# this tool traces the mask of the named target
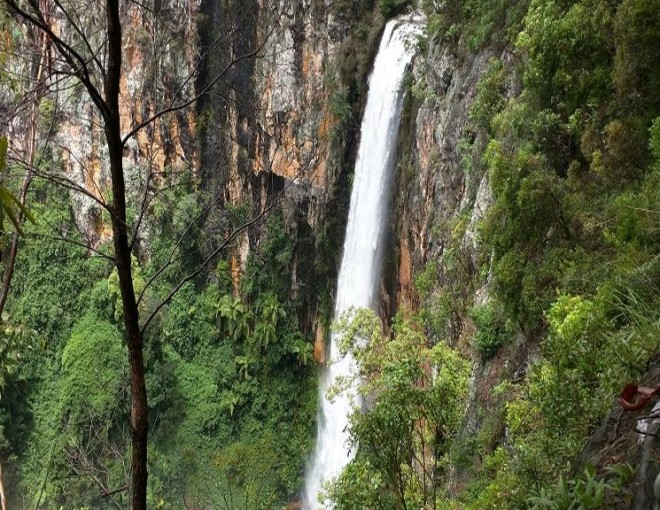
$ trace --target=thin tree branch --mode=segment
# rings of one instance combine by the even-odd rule
[[[105,498],[128,490],[128,486],[126,484],[125,486],[111,490],[105,490],[101,497]]]
[[[80,81],[89,93],[90,97],[94,103],[99,109],[104,118],[108,118],[110,114],[109,109],[95,85],[92,82],[86,60],[71,46],[53,32],[52,28],[48,24],[39,8],[36,0],[28,0],[35,12],[35,16],[31,14],[19,7],[17,3],[13,0],[3,0],[16,14],[34,26],[46,33],[64,59],[70,67],[72,72]]]
[[[93,253],[99,257],[114,263],[115,262],[115,258],[87,244],[68,237],[60,236],[52,236],[47,234],[37,233],[30,233],[26,237],[40,238],[57,241],[65,242],[85,249]]]
[[[224,69],[202,88],[200,92],[190,99],[175,106],[176,94],[173,98],[169,106],[136,125],[122,138],[122,145],[125,145],[129,139],[142,129],[163,116],[189,107],[195,103],[202,97],[217,83],[234,67],[241,62],[250,59],[259,57],[262,51],[266,46],[277,25],[274,23],[268,33],[255,50],[244,54],[234,59],[226,65]],[[177,93],[182,90],[186,82],[192,79],[194,73],[201,64],[201,60],[195,67]]]
[[[151,276],[144,286],[138,297],[137,302],[139,306],[147,291],[157,278],[167,270],[175,260],[174,255],[185,239],[187,234],[197,221],[210,212],[210,210],[216,205],[212,203],[202,210],[202,212],[192,221],[188,224],[186,228],[170,251],[167,262]]]
[[[257,223],[271,210],[279,203],[280,193],[276,199],[263,207],[260,213],[247,222],[234,229],[223,241],[220,245],[213,250],[195,270],[191,272],[181,280],[155,308],[150,314],[141,328],[141,332],[144,333],[151,322],[162,308],[171,301],[171,300],[185,284],[192,280],[201,274],[205,269],[237,236]]]
[[[147,179],[145,185],[144,193],[141,202],[140,212],[137,220],[135,225],[133,229],[133,233],[129,243],[129,251],[133,252],[133,249],[138,237],[138,233],[143,220],[145,214],[153,198],[149,198],[149,188],[153,174],[153,173],[150,169],[147,174]]]
[[[30,172],[32,172],[34,176],[53,182],[67,189],[80,193],[89,198],[111,214],[113,214],[112,209],[107,204],[85,188],[74,181],[62,175],[41,171],[34,167],[28,167]],[[27,165],[24,161],[22,165]]]
[[[80,37],[85,46],[90,53],[91,61],[96,64],[103,78],[105,78],[105,71],[101,63],[97,57],[97,52],[92,48],[88,38],[82,29],[82,23],[79,16],[77,14],[74,8],[74,14],[76,14],[77,22],[75,22],[69,13],[64,7],[59,0],[53,0],[55,4],[62,12],[66,18],[69,24]],[[100,47],[98,51],[102,51]]]
[[[29,128],[26,133],[26,159],[30,164],[34,163],[37,146],[37,130],[38,110],[42,94],[35,93],[31,100],[31,108],[29,116]],[[9,294],[14,273],[18,250],[19,237],[18,232],[13,235],[4,276],[2,280],[2,287],[0,295],[0,317],[2,316]],[[48,53],[48,40],[44,33],[41,41],[35,40],[35,46],[40,46],[41,53],[36,70],[33,75],[33,80],[40,84],[45,83],[44,71],[47,65]],[[26,202],[28,190],[32,181],[33,173],[27,170],[24,176],[19,198],[19,202],[23,207],[19,208],[17,215],[17,225],[21,225],[25,219],[24,209]],[[2,483],[2,475],[0,471],[0,483]],[[4,510],[4,495],[2,493]]]

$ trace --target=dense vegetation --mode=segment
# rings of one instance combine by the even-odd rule
[[[311,345],[299,330],[296,305],[282,281],[293,258],[293,240],[286,235],[281,213],[272,213],[259,250],[251,255],[239,289],[233,289],[229,266],[222,260],[214,272],[186,285],[148,333],[146,356],[151,425],[149,507],[154,508],[180,508],[187,505],[229,509],[246,503],[251,508],[270,508],[295,494],[312,437],[316,402],[315,374],[311,367]],[[40,183],[32,191],[42,199],[31,204],[36,226],[27,226],[4,328],[20,324],[21,369],[4,372],[1,405],[3,458],[9,459],[8,482],[10,503],[48,508],[104,507],[113,503],[124,506],[125,492],[105,494],[124,487],[128,476],[127,369],[122,338],[116,274],[102,256],[90,256],[76,243],[80,235],[69,230],[72,222],[68,193],[57,186]],[[180,182],[154,204],[153,237],[134,277],[140,290],[167,257],[195,214],[199,194]],[[185,268],[178,262],[146,293],[143,306],[149,306],[177,282]],[[198,250],[201,233],[188,239],[189,250]],[[53,239],[53,230],[63,232],[66,239]]]
[[[442,260],[430,261],[416,279],[426,337],[415,340],[418,348],[426,342],[434,349],[457,349],[486,367],[494,356],[501,355],[499,363],[519,351],[535,353],[522,375],[505,372],[496,387],[488,388],[483,410],[467,409],[480,423],[477,434],[456,435],[456,424],[423,414],[431,406],[416,394],[442,385],[445,360],[434,360],[438,372],[430,382],[422,372],[407,374],[406,369],[422,370],[426,357],[410,364],[407,354],[393,362],[377,340],[361,356],[375,400],[371,413],[353,415],[353,434],[359,454],[332,490],[342,508],[495,508],[613,508],[630,500],[621,487],[630,476],[630,469],[622,464],[597,473],[588,465],[584,470],[575,462],[589,435],[605,420],[619,390],[631,380],[638,380],[660,353],[660,98],[658,86],[660,79],[660,14],[653,2],[643,0],[603,1],[599,0],[507,2],[479,0],[423,3],[429,19],[425,48],[448,44],[463,61],[486,49],[502,57],[492,59],[481,80],[460,148],[464,172],[487,172],[494,201],[480,227],[480,267],[471,271],[463,237],[467,224],[465,213],[438,228],[448,231]],[[436,464],[428,473],[422,456],[436,443],[419,444],[420,427],[443,426]],[[448,413],[465,410],[467,393],[435,403]],[[401,343],[411,335],[395,326],[392,343],[401,354],[409,352]],[[466,316],[476,327],[468,350],[462,342]],[[472,292],[487,282],[490,298],[475,305]],[[395,454],[386,466],[381,456],[399,445]],[[418,82],[412,92],[427,89]],[[462,384],[459,369],[453,383]],[[378,451],[371,444],[387,444]]]
[[[498,40],[517,57],[507,63],[493,61],[479,91],[473,115],[490,137],[481,158],[489,174],[494,201],[481,229],[484,253],[493,256],[482,263],[493,271],[492,306],[501,310],[509,328],[523,332],[528,341],[539,342],[540,356],[529,368],[525,384],[500,387],[503,424],[510,435],[504,444],[492,445],[482,464],[481,481],[464,492],[465,502],[477,508],[521,508],[540,487],[554,485],[558,473],[575,460],[586,438],[605,417],[617,392],[630,380],[637,380],[658,352],[660,328],[660,248],[658,235],[660,194],[660,97],[654,85],[660,78],[656,48],[660,42],[660,15],[651,3],[639,0],[563,2],[531,1],[522,19],[495,20],[493,31],[485,40]],[[520,77],[523,86],[518,97],[507,96],[506,83],[513,75]]]
[[[619,489],[630,472],[622,465],[605,473],[575,463],[586,439],[604,419],[623,384],[638,379],[657,356],[660,333],[660,14],[653,0],[533,0],[511,3],[495,0],[425,1],[428,26],[424,49],[446,44],[463,60],[487,49],[497,54],[482,77],[460,148],[465,172],[487,172],[495,201],[479,228],[479,268],[468,267],[463,237],[468,221],[464,215],[438,227],[449,233],[442,260],[431,260],[415,279],[421,304],[418,310],[401,310],[386,336],[374,315],[361,313],[354,322],[341,325],[360,365],[361,390],[371,411],[353,413],[351,436],[357,455],[342,477],[328,491],[340,509],[460,508],[465,509],[571,508],[580,499],[586,508],[613,507],[626,497]],[[290,278],[297,246],[280,209],[268,218],[238,279],[227,258],[186,284],[148,329],[145,348],[150,422],[149,508],[273,508],[298,495],[305,460],[311,451],[317,394],[310,339],[301,329],[302,295],[291,292]],[[10,501],[15,507],[68,508],[125,506],[129,447],[127,373],[117,275],[105,258],[109,245],[89,253],[74,223],[69,192],[51,182],[37,181],[30,190],[30,209],[36,223],[25,225],[15,278],[0,334],[0,449]],[[139,306],[150,310],[205,254],[208,237],[217,234],[201,220],[207,200],[193,175],[171,175],[149,209],[149,236],[135,251],[134,287],[145,294]],[[523,347],[534,354],[522,374],[507,374],[489,393],[477,435],[461,435],[469,393],[469,357],[481,368]],[[328,82],[330,107],[341,126],[354,125],[364,84],[354,80],[367,67],[367,53],[344,46],[336,74],[343,83]],[[335,7],[339,16],[354,17],[357,41],[373,41],[380,24],[367,24],[372,7],[390,17],[410,4],[403,0],[341,1]],[[245,220],[250,204],[233,204],[213,218],[225,230]],[[473,290],[488,282],[489,299],[475,304]],[[475,326],[466,347],[463,323]],[[173,260],[152,286],[150,278]],[[5,199],[2,214],[17,210]]]

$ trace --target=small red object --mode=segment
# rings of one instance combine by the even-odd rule
[[[621,392],[618,400],[620,405],[625,409],[631,411],[642,409],[654,396],[660,395],[660,387],[654,389],[654,388],[645,387],[634,384],[628,384]]]

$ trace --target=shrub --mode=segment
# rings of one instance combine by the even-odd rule
[[[470,315],[474,321],[477,329],[474,338],[474,346],[483,360],[487,360],[493,357],[497,351],[506,341],[506,337],[503,318],[491,302],[471,308]]]
[[[389,17],[393,16],[403,11],[404,8],[410,4],[410,0],[379,0],[378,3],[380,9],[384,16]]]
[[[527,500],[532,510],[550,509],[555,510],[562,510],[579,509],[583,510],[605,508],[609,495],[618,491],[633,472],[632,468],[628,465],[617,465],[609,467],[610,479],[597,478],[595,468],[589,464],[585,469],[583,475],[575,479],[567,480],[560,476],[557,486],[541,490],[538,496],[531,497]]]

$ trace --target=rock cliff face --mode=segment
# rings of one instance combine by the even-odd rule
[[[427,55],[420,55],[413,70],[416,84],[409,99],[407,116],[402,129],[400,149],[402,156],[399,167],[396,195],[395,221],[397,225],[400,266],[404,269],[412,260],[412,273],[420,272],[429,261],[442,259],[446,247],[451,240],[450,224],[464,215],[467,221],[461,245],[471,257],[475,257],[478,249],[474,233],[474,227],[491,201],[487,178],[478,164],[467,173],[464,159],[468,156],[466,144],[479,144],[470,126],[470,109],[475,97],[478,82],[488,67],[488,60],[496,55],[489,51],[465,58],[458,58],[450,45],[432,45]],[[400,282],[398,301],[413,302],[415,297],[409,277]]]
[[[165,4],[158,2],[151,7],[131,3],[122,11],[123,51],[123,71],[120,103],[122,132],[128,133],[151,117],[173,106],[192,100],[194,88],[190,78],[197,62],[196,27],[197,2],[172,1]],[[42,106],[42,121],[53,160],[60,166],[72,184],[86,190],[87,194],[72,192],[73,211],[77,225],[93,248],[107,239],[110,233],[102,221],[98,201],[106,201],[109,184],[107,172],[108,161],[99,112],[76,78],[63,78],[58,74],[56,53],[52,47],[40,47],[32,41],[38,37],[24,25],[24,31],[18,39],[17,48],[35,56],[46,52],[43,81],[50,92],[47,107]],[[195,116],[189,107],[161,117],[134,135],[127,143],[125,154],[126,181],[130,200],[138,204],[149,186],[159,182],[165,169],[180,170],[195,165]],[[104,44],[104,19],[100,12],[75,2],[66,8],[78,16],[74,21],[79,33],[72,33],[72,24],[65,21],[63,14],[46,0],[42,8],[52,16],[48,21],[55,32],[85,56],[89,48],[102,48]],[[102,60],[106,57],[97,55],[97,62],[90,57],[89,71],[90,79],[100,91],[103,87]],[[29,121],[20,113],[14,117],[12,139],[20,140]],[[31,71],[28,63],[22,71],[27,74]]]
[[[429,41],[427,51],[419,55],[412,70],[413,77],[399,140],[399,159],[392,224],[392,245],[385,285],[387,292],[385,313],[391,315],[397,310],[416,311],[421,304],[432,314],[427,333],[431,342],[446,341],[474,360],[469,396],[462,429],[456,443],[477,435],[484,424],[492,406],[490,389],[517,372],[524,372],[531,355],[523,339],[498,354],[494,360],[484,363],[473,349],[474,323],[469,313],[471,307],[488,302],[490,276],[479,274],[480,262],[489,258],[478,242],[478,226],[493,201],[487,173],[480,160],[472,155],[482,153],[486,142],[481,130],[476,129],[471,110],[478,93],[478,84],[489,68],[491,59],[498,58],[506,61],[507,56],[489,48],[467,55],[450,42]],[[450,492],[461,487],[467,474],[453,465],[450,471]],[[507,94],[515,95],[516,84],[507,84]],[[431,274],[432,284],[414,281]]]
[[[190,2],[171,0],[128,5],[122,10],[123,72],[121,84],[121,128],[128,135],[124,159],[129,200],[137,218],[143,205],[169,177],[190,169],[219,205],[243,206],[254,214],[272,197],[285,198],[289,205],[284,208],[291,237],[305,240],[306,252],[297,257],[292,272],[292,291],[315,279],[323,282],[326,331],[332,306],[331,290],[341,247],[349,193],[349,184],[368,74],[384,21],[374,1],[340,3],[324,0],[237,1],[201,0]],[[15,51],[32,55],[33,61],[16,59],[15,75],[30,75],[41,53],[46,55],[42,83],[48,90],[48,103],[41,106],[44,120],[40,126],[54,169],[62,169],[70,185],[74,219],[92,249],[109,240],[110,231],[102,216],[102,203],[109,199],[108,161],[99,111],[76,78],[59,76],[55,48],[43,47],[27,24],[13,42]],[[77,1],[66,8],[77,16],[74,30],[64,11],[48,0],[39,4],[54,31],[90,60],[91,81],[101,91],[105,21],[103,13]],[[13,104],[16,94],[3,84],[0,96],[3,118],[14,119],[8,129],[16,151],[26,153],[28,143],[22,143],[31,122],[21,105]],[[238,274],[250,248],[258,245],[261,231],[258,225],[245,235],[234,254],[233,266]],[[146,215],[138,239],[148,255],[150,226]],[[310,302],[302,320],[317,323],[317,304]],[[157,120],[133,132],[155,115]],[[101,48],[99,56],[92,55],[92,48]]]
[[[350,82],[364,85],[368,68],[367,61],[382,21],[372,10],[361,13],[362,18],[375,18],[376,28],[359,48],[354,46],[356,36],[348,29],[357,20],[349,18],[328,0],[307,0],[271,2],[223,2],[208,0],[201,3],[200,46],[211,53],[196,83],[199,91],[210,87],[211,93],[199,100],[201,169],[209,187],[233,202],[264,195],[265,191],[287,187],[287,196],[298,200],[308,210],[305,214],[312,226],[318,225],[322,208],[335,193],[340,174],[353,142],[364,90],[355,91],[344,106],[352,108],[350,126],[342,125],[341,114],[332,105],[333,96]],[[347,76],[343,61],[350,51],[363,62],[350,68],[356,75]],[[223,79],[213,82],[225,72]]]
[[[342,55],[341,48],[350,37],[349,21],[335,14],[331,1],[305,0],[226,2],[211,0],[184,3],[174,0],[149,6],[132,4],[122,11],[123,45],[124,52],[121,111],[122,132],[126,133],[159,112],[175,107],[175,112],[163,116],[128,140],[126,155],[128,189],[139,196],[147,176],[168,169],[195,168],[208,186],[233,204],[252,197],[247,191],[257,192],[291,183],[287,194],[310,201],[310,223],[318,224],[318,204],[324,203],[333,192],[348,144],[340,139],[353,136],[353,129],[340,129],[338,116],[329,109],[330,83],[341,85],[336,59]],[[94,105],[80,87],[73,87],[74,79],[60,79],[51,75],[47,85],[55,91],[53,151],[70,179],[100,197],[107,186],[101,121]],[[92,199],[75,197],[77,224],[95,244],[104,239]],[[83,13],[77,23],[90,47],[103,47],[103,19],[95,12],[75,5],[71,10]],[[54,15],[50,25],[66,39],[79,42],[59,15]],[[17,46],[35,53],[42,48],[30,47],[32,34],[26,26]],[[13,138],[20,139],[25,121],[17,114],[12,131]],[[17,72],[28,74],[30,65],[17,64]],[[99,71],[93,81],[102,90],[102,77]],[[352,78],[357,81],[367,81],[363,74]],[[360,98],[355,96],[354,102],[359,108]],[[10,100],[3,93],[3,104]]]
[[[203,48],[208,48],[209,58],[198,80],[198,91],[210,87],[211,95],[202,98],[197,109],[201,120],[200,139],[200,169],[207,187],[230,203],[252,202],[263,205],[268,196],[286,189],[286,195],[305,203],[310,224],[318,224],[319,210],[336,182],[336,172],[329,163],[331,156],[331,134],[338,121],[329,110],[326,71],[334,57],[339,40],[328,34],[333,22],[331,11],[324,2],[233,2],[225,3],[210,1],[201,5],[204,20],[200,26],[200,38]],[[212,82],[226,71],[222,80]]]
[[[210,54],[197,81],[197,91],[211,90],[198,103],[199,170],[206,188],[222,203],[247,204],[254,213],[272,199],[283,200],[288,235],[297,242],[291,273],[292,295],[304,294],[300,320],[307,330],[314,333],[316,359],[323,359],[323,341],[332,313],[332,294],[347,211],[349,183],[370,62],[383,21],[376,7],[338,7],[328,0],[223,2],[208,0],[202,2],[199,35],[202,49]],[[242,250],[234,254],[232,265],[237,269],[243,265],[249,248],[259,246],[261,230],[255,227],[243,237]],[[367,29],[354,30],[360,24]]]
[[[383,21],[374,5],[335,7],[330,0],[234,1],[208,0],[189,2],[171,0],[152,4],[131,4],[122,10],[123,44],[123,76],[121,84],[121,130],[127,134],[155,115],[159,119],[128,137],[124,159],[129,198],[138,217],[142,206],[169,177],[191,169],[219,206],[244,207],[254,215],[271,199],[285,200],[286,227],[301,249],[291,270],[292,293],[310,281],[323,280],[323,301],[331,303],[330,292],[345,220],[348,180],[371,55]],[[61,79],[54,73],[45,79],[54,95],[48,142],[53,159],[74,186],[86,192],[71,191],[74,220],[92,248],[108,240],[110,232],[102,219],[101,203],[108,198],[109,180],[101,119],[96,107],[74,78]],[[74,33],[54,5],[51,23],[55,31],[81,48],[83,54],[90,48],[103,47],[104,17],[80,4],[69,10],[82,13],[77,23],[81,34]],[[263,229],[258,225],[241,238],[231,263],[238,275],[250,248],[257,247]],[[312,324],[317,322],[318,296],[311,296],[300,320]],[[23,138],[27,118],[15,114],[10,137],[17,140]],[[150,227],[147,214],[138,237],[148,254]],[[31,33],[26,26],[19,45],[32,52]],[[102,90],[102,73],[92,64],[93,82]],[[355,36],[357,23],[363,27]],[[224,235],[220,226],[216,236]],[[88,48],[80,40],[84,35]]]

